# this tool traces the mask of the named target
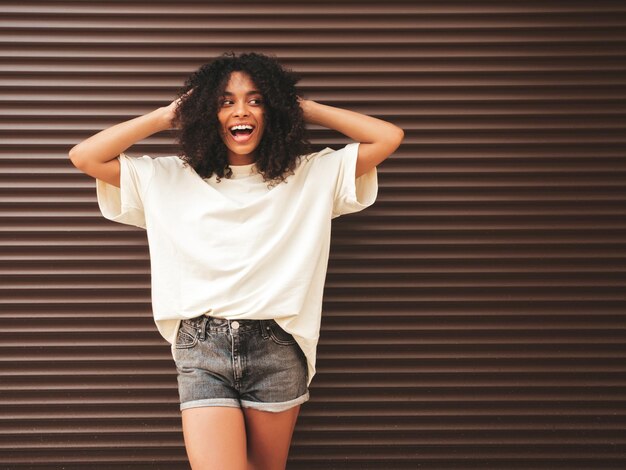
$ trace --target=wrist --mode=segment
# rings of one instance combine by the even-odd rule
[[[306,123],[317,124],[314,120],[314,116],[315,106],[319,104],[312,100],[307,100],[303,99],[300,103],[303,113],[304,119]]]
[[[170,128],[170,119],[167,113],[166,107],[160,107],[149,113],[149,114],[153,120],[157,130],[157,132],[166,130]]]

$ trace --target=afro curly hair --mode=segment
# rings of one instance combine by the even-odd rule
[[[224,177],[231,179],[232,173],[228,163],[228,150],[219,133],[220,124],[218,118],[220,99],[224,92],[233,71],[241,71],[248,74],[262,95],[264,103],[264,116],[265,130],[256,150],[256,167],[270,187],[284,181],[287,174],[293,174],[300,157],[311,153],[311,145],[308,139],[303,113],[298,100],[300,95],[294,86],[302,78],[290,69],[283,68],[276,57],[254,52],[243,53],[237,57],[232,51],[224,53],[210,62],[203,65],[189,76],[177,93],[179,102],[173,121],[180,131],[177,140],[181,147],[178,157],[184,162],[184,166],[191,166],[202,178],[210,178],[215,172],[217,182]]]

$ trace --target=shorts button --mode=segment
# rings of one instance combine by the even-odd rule
[[[231,323],[231,327],[234,329],[238,329],[239,327],[239,323],[236,321],[235,321]]]

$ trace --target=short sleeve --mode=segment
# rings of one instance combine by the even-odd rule
[[[334,196],[332,218],[351,213],[360,211],[373,204],[376,200],[378,191],[377,171],[376,167],[355,179],[356,165],[358,156],[359,142],[355,142],[347,145],[343,148],[329,154],[324,157],[333,160],[332,165],[335,168],[337,177]]]
[[[122,152],[118,157],[120,164],[120,188],[96,178],[96,185],[97,201],[103,216],[108,219],[116,222],[135,226],[146,229],[144,209],[145,195],[150,183],[154,176],[155,168],[154,159],[147,155],[140,157],[130,157]]]

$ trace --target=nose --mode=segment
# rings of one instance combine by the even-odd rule
[[[248,110],[245,103],[241,102],[237,103],[239,104],[235,104],[233,112],[235,116],[248,115]]]

